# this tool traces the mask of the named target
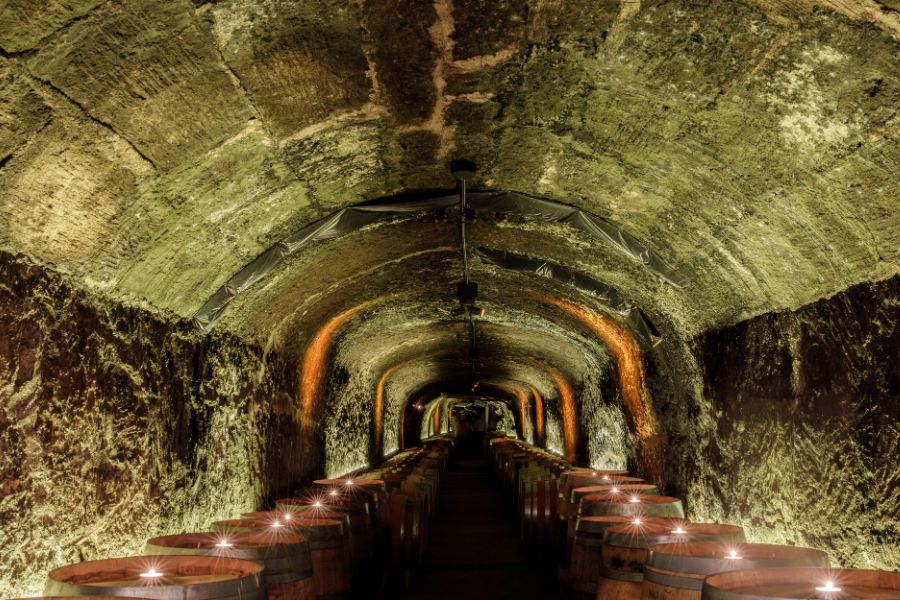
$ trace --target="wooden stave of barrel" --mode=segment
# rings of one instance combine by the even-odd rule
[[[262,564],[250,561],[231,558],[203,556],[178,556],[157,555],[124,557],[87,561],[57,568],[49,572],[44,592],[46,596],[118,596],[146,598],[160,600],[266,600],[266,590]],[[140,574],[151,567],[158,570],[164,576],[152,580],[154,585],[95,585],[101,583],[132,580],[142,583]],[[166,573],[176,573],[178,577],[200,575],[210,577],[225,575],[225,579],[192,582],[176,585]]]
[[[349,594],[352,588],[352,560],[344,523],[335,519],[296,518],[288,525],[278,529],[278,532],[298,534],[306,538],[309,545],[313,566],[313,578],[318,595],[337,598]],[[222,533],[264,531],[274,535],[270,522],[264,519],[245,519],[220,520],[213,524],[213,529]]]
[[[703,579],[712,574],[737,570],[760,569],[772,567],[786,568],[799,567],[829,567],[829,560],[826,553],[816,549],[780,545],[744,543],[726,544],[704,541],[692,541],[688,543],[676,543],[656,544],[650,547],[645,568],[645,576],[642,593],[642,599],[670,600],[700,600]],[[729,551],[733,551],[741,558],[727,558]]]
[[[216,533],[210,532],[199,532],[161,536],[148,540],[145,545],[145,555],[183,555],[214,556],[254,561],[263,564],[268,600],[311,600],[317,596],[312,559],[308,541],[302,536],[290,532],[274,536],[265,532]],[[228,546],[223,546],[222,541],[227,541]]]
[[[859,569],[805,567],[737,570],[708,576],[704,581],[701,600],[797,600],[811,598],[826,600],[895,600],[900,598],[900,573],[887,571]],[[816,589],[830,581],[841,591],[825,592]],[[763,582],[767,590],[753,589],[753,584]]]

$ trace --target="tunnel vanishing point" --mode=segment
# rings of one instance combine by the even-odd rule
[[[38,595],[50,568],[85,560],[140,553],[151,536],[206,529],[211,522],[261,508],[318,478],[363,473],[428,435],[454,433],[453,402],[483,402],[504,415],[505,432],[583,467],[629,470],[684,501],[688,519],[738,524],[756,541],[822,548],[835,566],[900,570],[900,4],[895,0],[346,0],[70,0],[6,0],[0,4],[0,597]]]

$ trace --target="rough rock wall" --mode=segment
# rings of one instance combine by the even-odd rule
[[[900,331],[900,276],[883,282],[862,284],[798,310],[765,315],[700,337],[694,342],[702,373],[704,402],[699,413],[693,413],[695,458],[683,464],[690,516],[697,519],[716,519],[744,524],[753,540],[819,547],[829,552],[835,565],[897,570],[900,566]]]
[[[70,562],[140,552],[147,537],[207,527],[211,521],[254,508],[271,489],[282,487],[312,467],[300,460],[291,436],[288,388],[280,361],[225,335],[197,339],[184,322],[166,322],[142,310],[115,305],[71,287],[62,276],[32,265],[22,258],[0,252],[0,596],[13,597],[40,594],[48,569]]]

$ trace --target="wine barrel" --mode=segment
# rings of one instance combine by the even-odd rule
[[[645,566],[650,545],[669,543],[682,543],[694,541],[712,541],[724,544],[737,544],[745,540],[742,528],[737,526],[703,523],[690,523],[677,519],[650,519],[642,518],[639,523],[633,522],[608,528],[605,533],[601,554],[601,563],[597,585],[597,597],[636,600],[641,598]]]
[[[387,522],[387,489],[386,482],[381,479],[351,478],[344,478],[340,479],[330,479],[316,480],[312,483],[321,488],[329,490],[334,489],[342,490],[345,495],[350,495],[354,492],[367,494],[371,499],[371,514],[375,521],[374,525],[376,529]]]
[[[250,532],[225,534],[205,532],[201,533],[188,533],[157,537],[148,541],[145,547],[145,553],[153,555],[195,555],[227,557],[254,561],[263,564],[268,600],[311,600],[316,597],[316,589],[313,577],[313,568],[309,544],[302,536],[290,533],[274,536],[266,533]]]
[[[822,600],[894,600],[900,598],[900,573],[876,570],[807,568],[780,568],[741,570],[711,575],[704,582],[701,600],[793,600],[815,598]]]
[[[161,600],[265,600],[266,594],[262,565],[251,561],[229,558],[202,556],[134,556],[82,562],[50,570],[44,592],[47,596],[74,596],[78,595],[139,597]]]
[[[651,546],[645,567],[642,600],[700,600],[703,581],[708,575],[728,571],[777,567],[827,567],[829,563],[827,555],[822,551],[806,548],[765,544],[724,544],[718,541],[686,543],[669,543]],[[731,558],[731,550],[740,558]]]
[[[269,519],[235,519],[214,522],[213,528],[219,532],[265,531],[269,534],[293,533],[302,535],[308,540],[313,566],[313,577],[319,598],[325,596],[338,598],[349,593],[352,586],[351,559],[349,552],[349,546],[343,523],[339,520],[307,518],[299,513],[286,528],[273,528]]]
[[[364,562],[371,554],[374,548],[373,522],[370,511],[371,505],[368,501],[357,502],[340,492],[335,487],[326,493],[322,502],[327,509],[345,514],[349,522],[349,537],[353,561],[357,564]],[[285,512],[293,510],[308,511],[310,507],[309,501],[292,498],[276,500],[276,511]],[[334,496],[330,495],[332,491],[337,492]]]
[[[612,526],[630,522],[633,518],[621,516],[605,516],[601,517],[578,517],[573,539],[570,563],[565,583],[569,588],[574,598],[588,598],[593,599],[596,592],[596,588],[603,536],[606,529]]]

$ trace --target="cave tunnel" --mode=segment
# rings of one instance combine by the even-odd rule
[[[5,0],[0,15],[0,598],[47,595],[50,570],[102,559],[143,555],[148,538],[208,530],[219,521],[281,509],[279,499],[300,497],[320,481],[385,480],[371,553],[353,597],[595,597],[575,585],[571,538],[554,520],[542,547],[524,524],[530,500],[561,511],[567,472],[632,475],[664,498],[679,499],[687,522],[740,526],[747,543],[817,549],[837,571],[883,573],[884,598],[900,598],[900,58],[900,4],[893,0],[661,0],[215,0]],[[419,554],[398,554],[394,519],[415,519]],[[590,525],[584,499],[567,518]]]

